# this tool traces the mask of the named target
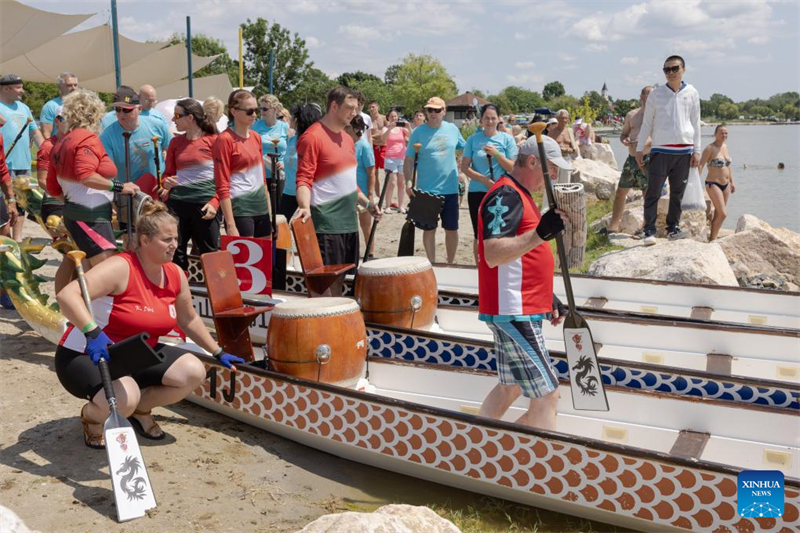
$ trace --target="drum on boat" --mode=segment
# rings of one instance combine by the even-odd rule
[[[338,297],[322,297],[285,302],[277,305],[272,311],[267,336],[268,361],[270,370],[310,380],[347,387],[354,386],[360,378],[364,377],[368,343],[364,320],[357,303],[351,299]]]
[[[291,250],[292,246],[292,238],[290,228],[287,220],[284,215],[276,214],[277,237],[276,248],[284,250]]]
[[[412,257],[379,258],[361,264],[356,281],[355,296],[360,305],[365,321],[397,327],[410,328],[424,328],[433,324],[437,308],[438,295],[436,278],[430,262],[425,257]]]

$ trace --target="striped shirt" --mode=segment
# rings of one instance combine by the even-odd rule
[[[213,145],[218,135],[204,135],[198,139],[190,140],[184,135],[180,135],[173,138],[168,148],[164,176],[177,176],[177,186],[170,190],[170,198],[186,202],[201,204],[211,203],[214,208],[218,209],[219,203],[216,192],[213,156]]]
[[[220,201],[230,197],[234,216],[258,216],[267,214],[267,206],[264,167],[262,156],[262,141],[260,136],[252,130],[246,139],[241,137],[230,128],[219,134],[212,148],[214,160],[214,176],[217,194]]]
[[[354,141],[344,130],[336,134],[321,122],[316,122],[300,138],[297,145],[298,163],[296,178],[297,187],[308,187],[311,191],[311,212],[317,234],[340,234],[358,232],[358,225],[356,208],[357,198],[357,166]]]

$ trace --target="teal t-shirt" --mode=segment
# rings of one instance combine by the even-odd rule
[[[297,158],[297,143],[298,137],[295,135],[288,140],[287,145],[287,150],[285,156],[284,171],[285,181],[284,183],[283,194],[292,196],[296,196],[296,188]]]
[[[486,136],[483,132],[476,132],[467,139],[463,153],[463,157],[468,157],[472,159],[471,165],[472,169],[488,178],[491,178],[487,156],[483,148],[486,144],[490,144],[496,147],[499,153],[510,159],[516,159],[518,153],[518,149],[512,136],[503,132],[497,132],[491,137]],[[487,192],[488,188],[483,184],[476,180],[470,180],[469,187],[469,192]],[[495,181],[501,177],[505,172],[496,158],[492,158],[492,166],[494,173]]]
[[[63,103],[63,99],[59,96],[45,103],[41,110],[40,115],[40,124],[54,124],[55,119],[57,110]]]
[[[413,130],[407,146],[406,156],[413,158],[415,151],[413,145],[417,143],[422,144],[419,154],[417,170],[417,188],[430,193],[442,195],[458,193],[458,173],[455,152],[465,146],[465,141],[459,130],[454,124],[444,121],[439,128],[433,129],[425,123]]]
[[[279,139],[278,147],[278,152],[280,156],[279,161],[286,165],[285,156],[287,148],[288,138],[288,125],[286,122],[279,120],[272,126],[268,126],[263,119],[259,119],[252,125],[252,130],[258,132],[262,139],[262,152],[265,157],[269,153],[274,153],[275,148],[272,143],[272,139]],[[271,179],[271,160],[265,159],[266,179]]]
[[[368,195],[368,174],[367,169],[375,165],[374,151],[368,140],[363,135],[355,145],[357,165],[357,184],[362,193]]]
[[[7,167],[11,170],[30,171],[32,166],[31,145],[31,134],[38,128],[29,107],[22,102],[17,101],[11,104],[0,102],[0,113],[5,119],[6,123],[0,130],[3,137],[4,150],[8,151],[19,133],[23,129],[28,118],[31,120],[14,149],[6,158]]]
[[[164,167],[163,153],[166,149],[172,137],[165,121],[140,116],[138,128],[132,132],[130,139],[130,180],[136,182],[142,175],[149,173],[156,178],[156,170],[152,137],[160,136],[159,151],[160,167],[163,173]],[[118,171],[117,180],[125,182],[125,141],[122,135],[123,129],[119,122],[114,122],[104,130],[100,137],[106,152],[113,161]]]
[[[164,116],[160,112],[155,109],[148,110],[140,110],[140,117],[144,116],[156,119],[161,121],[165,123],[167,122]]]
[[[100,129],[101,134],[108,127],[113,124],[117,121],[116,113],[113,109],[112,111],[107,112],[101,120]]]

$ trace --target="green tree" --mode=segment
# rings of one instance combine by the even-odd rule
[[[609,103],[606,99],[601,96],[599,92],[595,91],[592,91],[584,93],[584,99],[588,98],[589,104],[595,113],[595,117],[604,117],[608,116],[610,110]]]
[[[284,106],[289,107],[294,105],[310,103],[317,103],[324,112],[326,105],[326,93],[336,84],[326,74],[317,68],[312,67],[307,70],[306,75],[291,94],[281,100]]]
[[[558,81],[554,81],[549,83],[544,86],[542,94],[545,100],[550,101],[554,99],[565,95],[566,93],[565,89],[562,83]]]
[[[499,109],[501,113],[508,113],[515,112],[511,102],[505,94],[502,92],[496,95],[489,95],[486,99],[490,102],[496,105]]]
[[[537,92],[533,91],[516,86],[510,86],[503,89],[500,94],[506,98],[510,107],[504,110],[504,112],[523,113],[532,113],[536,108],[544,105],[544,98]]]
[[[297,33],[292,34],[278,23],[271,24],[260,16],[254,23],[248,18],[246,23],[240,24],[243,30],[245,85],[255,85],[255,92],[260,95],[268,92],[269,82],[269,51],[274,50],[273,92],[283,101],[293,101],[298,98],[293,94],[308,76],[314,64],[310,59],[305,42]]]
[[[454,81],[443,65],[431,55],[417,55],[410,52],[403,60],[397,73],[397,78],[392,87],[396,103],[402,107],[405,113],[409,113],[413,110],[422,107],[431,96],[439,96],[446,101],[456,96],[457,92],[457,87]]]
[[[238,86],[238,61],[234,62],[229,55],[226,48],[222,42],[214,38],[201,33],[192,36],[192,54],[202,57],[207,57],[217,55],[221,55],[211,63],[194,73],[195,78],[210,76],[224,73],[228,74],[230,82],[234,86]],[[184,34],[180,33],[174,33],[169,40],[169,44],[172,45],[186,42],[186,38]]]
[[[723,102],[718,106],[716,116],[722,119],[729,120],[735,119],[739,117],[739,109],[737,105],[733,103]]]
[[[487,98],[485,92],[479,89],[474,88],[469,91],[469,92],[476,96],[480,98],[486,99]]]
[[[366,81],[373,81],[383,83],[379,77],[359,70],[355,72],[347,72],[338,76],[335,80],[336,85],[342,85],[350,88],[355,89],[357,85]]]
[[[572,109],[577,108],[580,104],[579,100],[573,96],[566,94],[548,101],[548,106],[554,113],[561,109],[565,109],[569,110]]]
[[[766,118],[775,114],[774,110],[767,106],[763,105],[758,105],[750,108],[747,114],[754,116],[758,118]]]
[[[800,120],[800,107],[792,104],[787,104],[783,107],[782,111],[787,119],[792,120]]]
[[[621,117],[625,117],[631,110],[636,109],[639,105],[638,99],[632,99],[628,100],[616,100],[614,103],[614,114]]]
[[[395,64],[388,67],[385,72],[384,77],[384,82],[387,86],[391,86],[395,84],[397,80],[397,75],[401,65]]]

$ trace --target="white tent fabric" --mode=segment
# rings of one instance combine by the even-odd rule
[[[0,73],[15,72],[6,67],[6,62],[35,49],[57,38],[66,32],[93,16],[93,14],[81,15],[68,15],[43,11],[12,0],[1,0],[0,5]]]
[[[114,67],[113,40],[111,27],[106,24],[90,29],[61,36],[13,60],[3,64],[3,72],[12,72],[27,81],[48,82],[52,83],[64,71],[69,71],[77,75],[82,86],[97,90],[87,85],[84,81],[101,77],[110,73],[113,79]],[[163,48],[168,42],[138,42],[119,35],[120,51],[120,63],[124,69]]]
[[[226,103],[232,88],[227,74],[219,74],[217,75],[193,79],[193,88],[194,98],[202,102],[202,101],[211,96],[215,96]],[[156,88],[159,100],[174,99],[179,99],[188,96],[188,80],[182,79],[170,84]]]
[[[121,74],[123,84],[136,88],[144,84],[149,84],[155,87],[164,86],[188,76],[187,52],[184,44],[180,43],[157,51],[131,64],[123,66]],[[80,79],[81,86],[97,91],[115,92],[115,75],[113,69],[109,72],[99,77],[88,79]],[[218,56],[201,57],[193,55],[192,60],[193,70],[197,71],[215,60]]]

